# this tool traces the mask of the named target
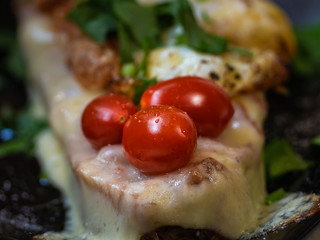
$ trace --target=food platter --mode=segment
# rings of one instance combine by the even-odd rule
[[[58,231],[62,229],[65,211],[62,206],[62,200],[58,192],[51,187],[42,177],[39,182],[40,170],[36,164],[35,159],[20,155],[11,158],[1,159],[5,167],[1,168],[3,178],[2,181],[2,209],[0,219],[1,233],[5,235],[1,238],[7,238],[14,237],[20,239],[28,239],[35,234],[48,231]],[[275,138],[286,138],[302,156],[308,157],[308,142],[319,133],[319,112],[317,108],[320,104],[319,95],[319,84],[315,82],[311,82],[307,84],[294,76],[287,86],[291,95],[285,96],[270,92],[268,96],[270,104],[270,113],[266,123],[266,129],[268,141]],[[286,228],[282,231],[270,234],[265,238],[276,239],[301,239],[319,220],[319,216],[315,214],[312,218],[295,224],[294,226]],[[316,189],[318,179],[316,174],[320,171],[318,167],[314,167],[307,172],[306,176],[297,189],[301,191],[319,193],[320,189]],[[13,96],[15,99],[22,96],[21,105],[25,101],[19,89],[11,89],[6,98],[1,101],[6,102],[10,102]],[[290,185],[291,181],[288,183],[283,179],[283,186]],[[293,238],[292,228],[296,230]],[[270,191],[274,190],[271,184]],[[294,174],[291,178],[297,178]]]

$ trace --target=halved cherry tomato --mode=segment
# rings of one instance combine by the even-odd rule
[[[81,122],[82,124],[82,130],[85,136],[90,142],[95,149],[100,149],[100,148],[109,144],[116,144],[121,143],[123,127],[128,118],[138,110],[132,100],[126,97],[114,94],[109,94],[98,97],[88,104],[83,113]]]
[[[128,161],[142,172],[150,175],[166,173],[175,170],[184,166],[188,163],[195,149],[197,138],[196,128],[192,120],[186,113],[179,109],[172,106],[151,106],[141,110],[132,116],[126,123],[124,127],[122,143],[123,149]]]
[[[204,136],[217,137],[227,126],[234,113],[234,110],[229,98],[221,88],[213,82],[199,77],[191,76],[187,76],[183,77],[179,77],[158,83],[148,88],[144,93],[141,99],[140,103],[143,108],[152,105],[168,105],[177,107],[188,113],[195,123],[199,135]]]

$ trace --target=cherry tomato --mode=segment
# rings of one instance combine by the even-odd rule
[[[142,172],[150,175],[166,173],[175,170],[184,166],[188,163],[195,149],[197,138],[196,128],[192,120],[186,113],[179,109],[172,106],[151,106],[141,110],[132,116],[126,123],[124,127],[122,143],[123,149],[128,161]]]
[[[191,76],[186,76],[184,77],[179,77],[153,85],[146,90],[143,95],[140,103],[142,107],[153,105],[168,105],[177,107],[188,113],[195,123],[199,135],[204,136],[217,137],[227,126],[234,113],[234,110],[229,98],[221,88],[213,82],[199,77]]]
[[[109,144],[114,144],[121,143],[123,127],[128,118],[138,110],[132,101],[132,100],[123,96],[118,95],[114,94],[109,94],[98,97],[89,103],[83,112],[81,121],[82,125],[82,130],[85,136],[90,142],[95,149],[100,149],[100,148]]]

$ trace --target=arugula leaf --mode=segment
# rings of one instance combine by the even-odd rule
[[[116,30],[116,20],[111,14],[111,5],[110,1],[106,0],[93,0],[81,2],[68,14],[68,18],[78,25],[82,31],[86,33],[91,38],[99,43],[103,43],[105,40],[107,35],[111,32]]]
[[[113,10],[115,14],[121,22],[123,24],[124,24],[131,33],[134,39],[139,45],[142,49],[147,50],[155,47],[157,43],[157,39],[160,34],[155,11],[154,7],[148,7],[140,5],[138,3],[130,1],[114,1]]]
[[[266,205],[270,205],[275,202],[281,199],[285,196],[286,193],[283,188],[280,188],[271,193],[266,197],[265,202]]]
[[[179,39],[179,43],[184,44],[199,51],[214,53],[221,53],[227,51],[227,39],[205,33],[198,25],[192,11],[190,4],[184,0],[177,0],[167,3],[160,4],[152,6],[143,6],[132,0],[89,0],[81,1],[69,14],[69,19],[76,23],[86,34],[98,42],[103,42],[108,35],[112,33],[116,33],[120,43],[120,51],[123,63],[132,62],[132,52],[137,49],[141,49],[147,52],[151,49],[161,45],[161,33],[176,25],[182,25],[184,35]]]
[[[320,38],[320,23],[309,26],[299,27],[298,26],[295,30],[296,35],[298,44],[298,51],[293,63],[294,69],[296,72],[302,75],[316,76],[320,78],[320,50],[319,46]]]
[[[298,171],[307,169],[311,165],[306,162],[297,155],[293,150],[289,143],[284,140],[274,140],[266,146],[263,153],[264,155],[264,162],[267,173],[267,177],[270,179],[274,179],[292,171]]]
[[[193,15],[191,7],[187,1],[183,0],[177,0],[173,2],[173,13],[176,18],[177,22],[183,27],[184,31],[184,38],[186,45],[199,51],[213,53],[224,53],[227,49],[227,39],[205,33],[202,29],[197,23]]]
[[[128,33],[128,31],[123,25],[119,24],[118,25],[118,36],[120,48],[121,59],[123,63],[133,62],[133,53],[139,49],[139,47],[133,42]]]

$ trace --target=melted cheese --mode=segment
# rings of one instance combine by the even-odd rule
[[[31,14],[23,19],[20,33],[34,83],[41,91],[47,104],[48,113],[55,137],[48,133],[41,136],[38,145],[44,168],[50,169],[50,176],[56,184],[64,193],[73,209],[73,214],[70,218],[69,230],[86,236],[91,239],[117,239],[136,240],[143,234],[163,225],[177,225],[188,228],[210,228],[230,238],[237,238],[244,232],[256,227],[259,209],[265,195],[261,161],[261,150],[263,143],[263,136],[260,130],[265,111],[261,104],[262,96],[244,95],[234,100],[235,114],[228,129],[219,139],[199,138],[196,151],[189,164],[184,168],[168,174],[150,177],[142,174],[128,163],[120,145],[108,146],[96,153],[84,137],[80,127],[80,116],[87,103],[100,93],[86,91],[78,86],[75,79],[64,63],[64,55],[59,48],[57,36],[52,33],[50,22],[44,17]],[[63,152],[59,146],[60,141],[63,146]]]
[[[148,58],[148,69],[147,74],[149,78],[155,77],[161,81],[180,76],[190,75],[193,76],[199,76],[214,81],[221,87],[222,87],[229,96],[236,96],[239,92],[248,91],[252,92],[253,89],[261,89],[265,86],[269,86],[285,79],[287,73],[279,61],[278,56],[270,51],[262,51],[256,50],[253,57],[248,58],[236,53],[231,52],[227,52],[223,54],[216,55],[198,52],[185,46],[170,46],[171,42],[170,37],[171,33],[168,33],[168,45],[151,51]],[[179,28],[175,28],[171,32],[180,31]]]

